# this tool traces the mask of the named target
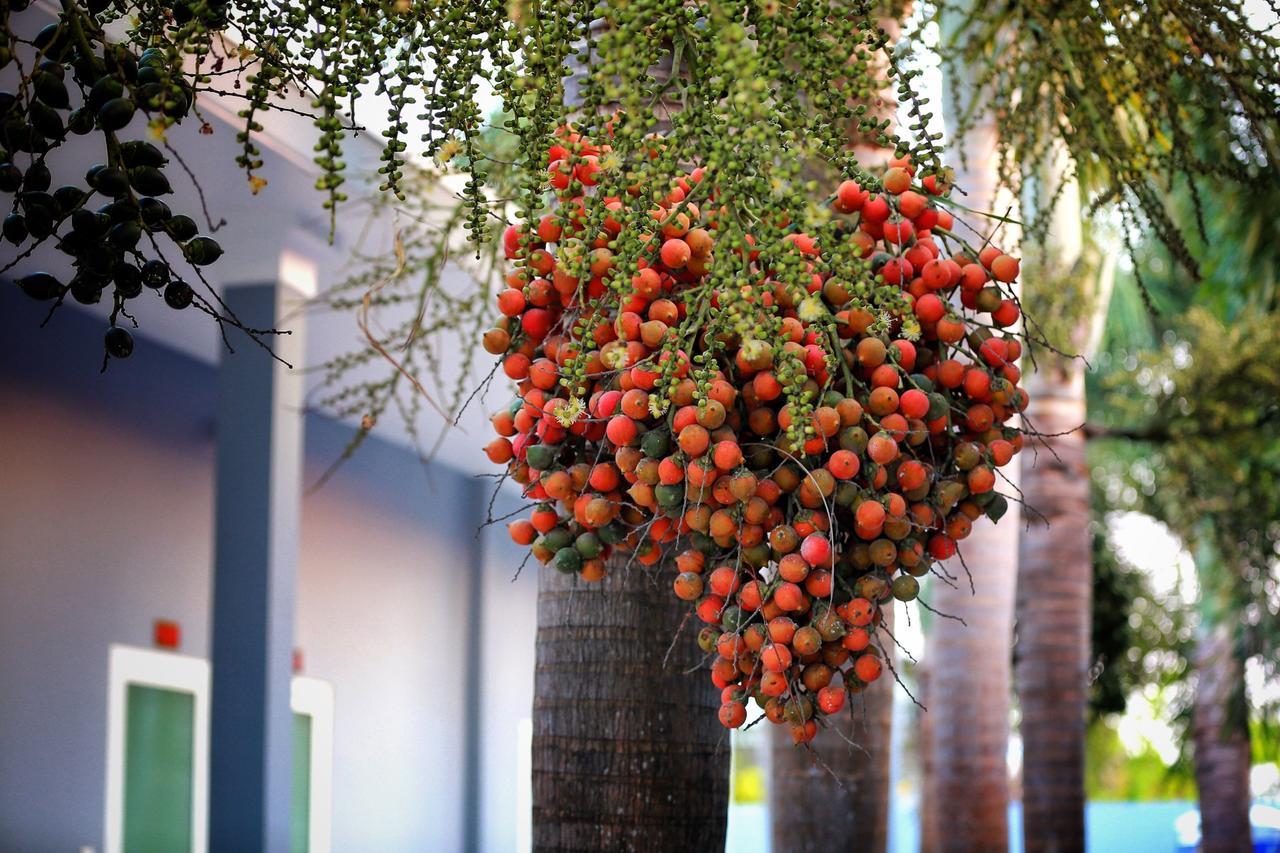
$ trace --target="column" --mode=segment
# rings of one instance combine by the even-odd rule
[[[294,365],[292,371],[238,330],[227,330],[234,352],[224,352],[219,369],[216,420],[216,480],[211,637],[212,674],[209,809],[210,848],[211,852],[286,853],[290,842],[292,719],[290,703],[295,595],[298,558],[303,445],[302,318],[296,313],[288,320],[292,334],[264,338],[278,356]],[[271,328],[302,295],[284,283],[229,287],[223,294],[229,309],[249,328]]]

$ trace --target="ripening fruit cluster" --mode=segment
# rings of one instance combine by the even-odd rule
[[[997,520],[1008,506],[996,491],[997,473],[1022,448],[1022,433],[1007,423],[1028,404],[1019,382],[1020,340],[999,330],[1018,321],[1018,308],[1005,285],[1017,278],[1018,261],[990,246],[976,252],[962,246],[940,201],[947,188],[931,175],[917,180],[910,162],[894,160],[873,192],[847,180],[831,196],[832,214],[875,287],[892,287],[902,311],[879,318],[855,297],[856,285],[831,276],[820,242],[801,232],[787,234],[786,256],[803,265],[809,286],[799,293],[774,283],[764,252],[748,249],[746,261],[761,284],[746,302],[768,319],[769,337],[711,335],[700,319],[742,300],[711,285],[719,235],[714,193],[698,192],[706,175],[695,169],[664,189],[640,242],[648,248],[634,268],[613,268],[622,225],[606,214],[597,234],[582,234],[583,217],[549,215],[525,229],[508,228],[505,247],[516,268],[496,300],[503,319],[484,338],[520,394],[491,420],[499,436],[486,449],[536,504],[530,516],[508,525],[512,538],[559,571],[597,581],[614,553],[651,566],[674,554],[673,590],[704,622],[698,643],[714,657],[710,677],[722,692],[721,723],[732,728],[744,724],[747,699],[755,699],[771,722],[788,724],[797,743],[810,740],[824,717],[841,711],[849,696],[882,676],[885,660],[876,631],[885,605],[917,597],[920,577],[936,562],[952,557],[982,514]],[[581,209],[586,200],[617,212],[625,199],[591,196],[604,147],[567,133],[548,157],[561,211]]]

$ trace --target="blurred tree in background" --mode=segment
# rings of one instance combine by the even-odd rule
[[[1091,450],[1104,510],[1137,510],[1163,521],[1193,555],[1200,602],[1164,601],[1168,612],[1196,623],[1196,646],[1186,671],[1195,689],[1176,701],[1192,736],[1207,848],[1228,849],[1247,842],[1251,715],[1258,747],[1266,744],[1276,709],[1246,694],[1245,670],[1256,666],[1264,680],[1274,680],[1280,648],[1280,406],[1280,305],[1277,287],[1280,187],[1262,179],[1248,186],[1206,178],[1170,194],[1171,215],[1193,225],[1190,247],[1199,259],[1199,277],[1178,262],[1167,246],[1148,238],[1135,244],[1137,265],[1121,277],[1111,302],[1102,352],[1090,381],[1090,416],[1104,439]],[[1196,146],[1202,153],[1217,145],[1221,160],[1256,169],[1265,152],[1224,143],[1206,132]],[[1133,621],[1150,630],[1164,614],[1133,609]],[[1253,750],[1255,760],[1273,760],[1276,754]]]

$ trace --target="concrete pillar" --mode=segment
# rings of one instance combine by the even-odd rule
[[[285,853],[289,850],[293,722],[290,704],[303,451],[302,317],[295,312],[287,322],[292,335],[266,338],[277,355],[294,365],[292,371],[236,329],[227,330],[234,352],[224,354],[219,368],[216,419],[216,482],[211,637],[212,674],[209,809],[209,848],[212,853]],[[229,287],[223,294],[229,308],[247,327],[272,328],[300,295],[284,283]]]

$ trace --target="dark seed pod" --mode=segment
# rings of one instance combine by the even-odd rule
[[[164,300],[171,307],[177,310],[185,309],[191,304],[194,294],[190,286],[181,280],[175,280],[168,285],[164,292]]]
[[[34,46],[48,59],[55,60],[61,60],[69,47],[70,35],[70,28],[61,21],[46,26],[38,32],[33,41]]]
[[[78,53],[72,63],[75,80],[81,87],[90,87],[97,81],[107,74],[106,64],[96,55],[86,55]]]
[[[113,274],[113,278],[116,292],[124,299],[136,298],[143,290],[142,278],[138,269],[129,264],[119,264]]]
[[[34,208],[26,211],[26,220],[31,236],[39,240],[45,239],[53,233],[56,223],[52,214],[46,208]]]
[[[28,191],[35,191],[42,192],[48,190],[51,184],[52,174],[43,161],[36,161],[29,166],[23,179],[23,190]]]
[[[2,129],[4,142],[11,150],[37,153],[46,149],[43,139],[27,121],[22,116],[13,116],[6,120]]]
[[[71,216],[72,227],[77,234],[92,238],[98,238],[104,235],[111,226],[110,216],[80,207]]]
[[[77,274],[73,279],[70,286],[71,295],[76,301],[87,305],[96,304],[101,300],[104,281],[101,277],[86,274],[82,272]]]
[[[73,257],[80,257],[90,239],[73,231],[69,231],[58,237],[56,245],[57,250],[62,253]]]
[[[67,121],[67,127],[68,131],[76,135],[84,135],[92,131],[94,126],[94,112],[87,108],[82,106],[72,111],[69,115]]]
[[[83,204],[87,194],[79,187],[72,185],[64,185],[53,192],[53,196],[62,217],[67,216]]]
[[[159,67],[153,66],[143,66],[138,69],[136,80],[139,87],[152,87],[163,82],[164,78],[163,70]]]
[[[54,299],[63,293],[65,289],[61,282],[51,274],[44,272],[37,272],[21,277],[17,283],[20,289],[31,298],[42,301]]]
[[[167,227],[168,232],[175,241],[184,242],[196,236],[198,232],[198,227],[192,219],[184,214],[176,214],[169,221]]]
[[[93,85],[87,99],[87,106],[96,113],[111,100],[122,97],[125,89],[118,79],[113,76],[103,76]]]
[[[120,147],[122,156],[126,165],[130,167],[148,167],[157,168],[165,166],[168,161],[159,148],[149,142],[137,140],[131,140],[122,143]]]
[[[125,79],[131,83],[136,81],[138,69],[138,60],[126,44],[117,43],[111,46],[111,54],[118,71],[124,75]]]
[[[156,196],[172,193],[172,189],[166,176],[157,168],[146,166],[142,166],[129,169],[129,182],[139,193],[149,196]]]
[[[113,223],[138,220],[139,216],[138,206],[132,201],[126,198],[115,201],[102,206],[99,211],[108,215]]]
[[[166,286],[170,280],[170,273],[168,265],[163,261],[156,259],[148,260],[142,267],[140,273],[142,283],[151,288],[158,289]]]
[[[0,191],[8,193],[15,193],[22,185],[23,177],[23,173],[18,167],[11,163],[0,164]]]
[[[28,214],[34,209],[41,209],[54,216],[58,211],[58,206],[52,195],[44,191],[22,191],[18,197],[19,203]]]
[[[7,91],[0,91],[0,117],[7,116],[10,111],[17,103],[17,98],[14,93]]]
[[[155,111],[160,108],[166,87],[163,82],[150,82],[141,84],[134,89],[133,94],[137,101],[138,105],[148,112]],[[144,69],[144,71],[155,73],[153,69]],[[150,76],[142,73],[144,79]]]
[[[136,246],[142,235],[141,225],[136,221],[128,221],[115,224],[108,233],[108,240],[116,247],[123,250],[131,249]]]
[[[99,207],[100,212],[110,216],[112,222],[132,222],[138,218],[138,206],[127,199],[121,199]]]
[[[125,98],[121,97],[109,100],[98,110],[97,117],[99,125],[106,131],[116,131],[122,129],[128,125],[134,116],[135,108],[133,102]]]
[[[223,251],[218,243],[210,237],[201,236],[192,239],[184,245],[184,254],[189,262],[197,266],[212,264],[222,255]]]
[[[140,212],[143,222],[152,229],[158,227],[168,220],[172,215],[168,205],[157,199],[146,197],[139,199]]]
[[[106,167],[96,171],[90,179],[91,186],[96,190],[106,196],[115,198],[126,195],[129,188],[128,178],[122,170],[114,167]]]
[[[128,358],[133,351],[134,343],[132,335],[125,329],[114,325],[105,333],[104,344],[107,354],[114,358]]]
[[[158,48],[153,47],[145,49],[138,59],[139,69],[148,67],[155,68],[164,68],[168,62],[164,51]]]
[[[65,134],[65,126],[59,111],[38,101],[32,101],[27,109],[32,128],[45,139],[61,139]]]
[[[49,70],[39,69],[32,77],[32,83],[35,94],[42,102],[50,107],[58,109],[67,109],[69,105],[69,99],[67,89],[61,77]]]
[[[29,230],[24,216],[19,213],[10,213],[4,218],[2,231],[4,238],[14,245],[21,244],[29,236]]]
[[[190,112],[191,97],[188,89],[184,85],[170,91],[163,105],[164,114],[171,118],[183,118]]]
[[[82,268],[102,278],[112,276],[122,257],[119,250],[108,243],[98,241],[88,244],[80,254],[79,258]]]

